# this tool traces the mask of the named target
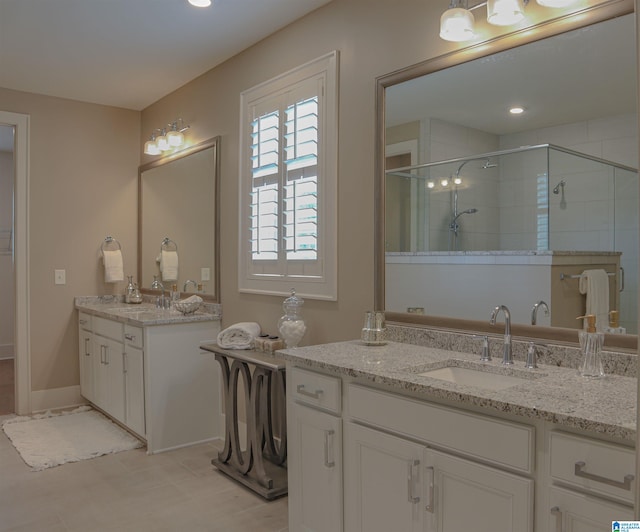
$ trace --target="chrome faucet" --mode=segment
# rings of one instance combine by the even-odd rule
[[[537,319],[537,314],[538,308],[542,306],[544,309],[544,314],[545,316],[549,316],[550,311],[548,306],[546,302],[542,300],[539,301],[533,305],[531,315],[531,325],[536,325]]]
[[[192,280],[186,280],[183,287],[183,292],[187,292],[187,288],[189,284],[193,284],[195,290],[197,291],[198,286],[197,285],[196,281]]]
[[[490,322],[491,326],[496,324],[496,318],[500,311],[504,312],[505,324],[504,345],[502,365],[512,365],[513,363],[511,336],[511,318],[509,309],[504,304],[496,307],[491,314]]]

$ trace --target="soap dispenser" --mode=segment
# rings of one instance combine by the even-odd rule
[[[142,296],[136,283],[133,282],[133,276],[128,276],[128,282],[125,293],[125,302],[132,304],[137,304],[142,302]]]
[[[604,328],[604,332],[610,334],[626,334],[626,328],[620,327],[619,322],[619,311],[615,310],[611,310],[609,313],[609,327]]]
[[[577,319],[584,319],[584,329],[579,332],[579,340],[583,357],[583,361],[580,368],[580,374],[585,377],[596,378],[605,377],[602,361],[601,352],[604,341],[604,333],[596,331],[596,319],[595,315],[579,316]]]
[[[278,320],[278,329],[281,336],[284,340],[287,348],[296,348],[304,335],[306,331],[306,325],[300,314],[300,309],[305,301],[296,295],[295,289],[291,289],[291,296],[284,300],[283,307],[286,313]]]

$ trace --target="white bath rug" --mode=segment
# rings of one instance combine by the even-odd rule
[[[53,414],[49,412],[39,415],[14,417],[3,422],[2,428],[23,459],[35,472],[66,463],[89,459],[108,454],[138,448],[144,444],[103,415],[90,407],[80,407],[75,410]]]

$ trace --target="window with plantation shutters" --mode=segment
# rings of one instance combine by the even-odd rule
[[[337,53],[334,52],[242,93],[241,97],[240,204],[239,291],[285,295],[294,287],[298,294],[312,298],[336,300],[337,279],[336,240],[337,211]]]

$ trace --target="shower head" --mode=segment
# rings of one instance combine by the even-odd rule
[[[490,160],[491,159],[487,159],[485,163],[481,168],[484,169],[488,169],[497,167],[499,165],[496,163],[491,163]]]
[[[478,209],[476,208],[470,208],[459,213],[454,217],[451,223],[453,224],[451,225],[455,224],[456,220],[461,216],[465,214],[474,214],[478,212]]]
[[[561,187],[564,191],[565,181],[566,180],[562,180],[554,187],[553,192],[554,194],[558,195]]]

